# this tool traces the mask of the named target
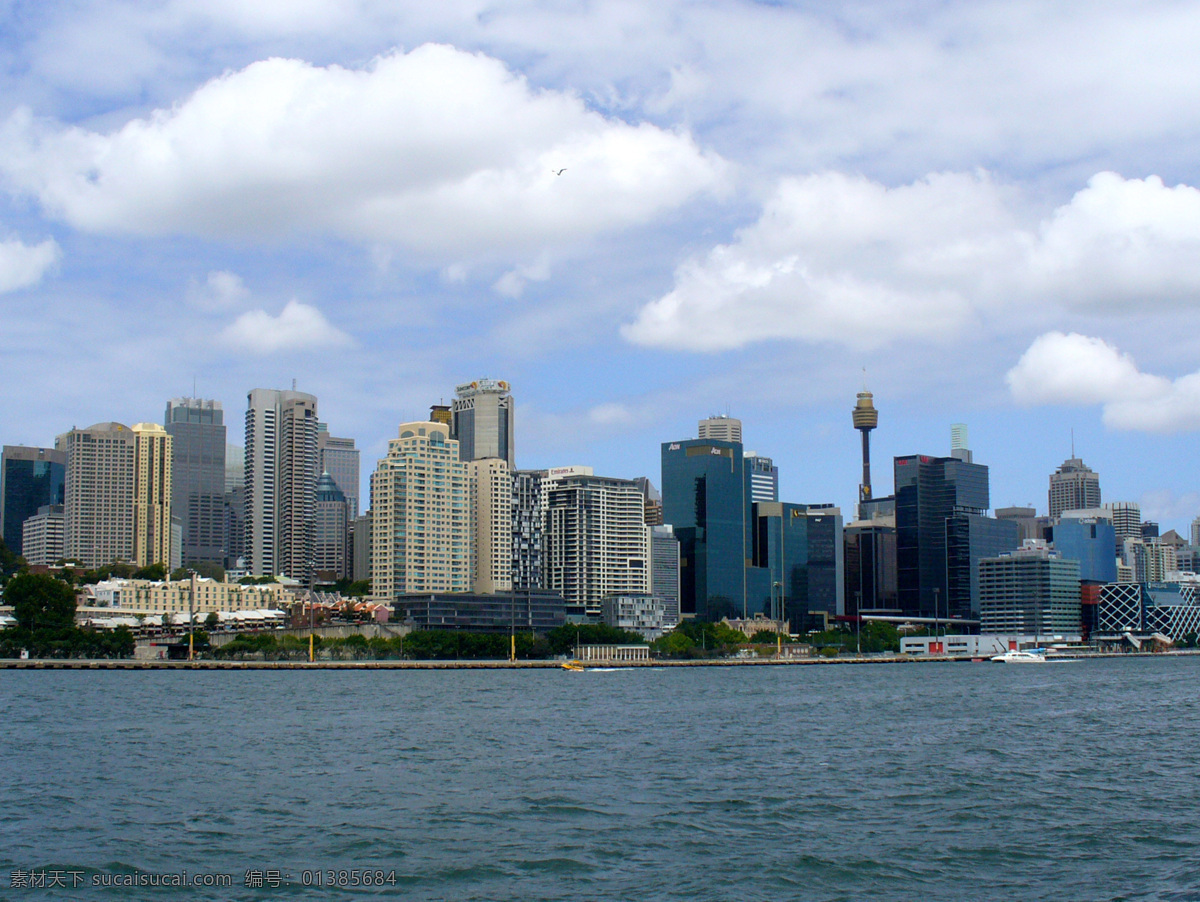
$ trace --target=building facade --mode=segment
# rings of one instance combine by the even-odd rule
[[[543,589],[542,562],[545,512],[542,482],[548,472],[544,470],[516,470],[512,475],[511,511],[512,515],[511,562],[511,581],[515,590]]]
[[[22,531],[22,555],[30,566],[52,566],[65,556],[64,535],[65,517],[63,504],[44,506],[33,516],[24,521]]]
[[[314,547],[313,566],[316,580],[332,582],[350,576],[351,549],[350,544],[350,508],[347,498],[329,473],[324,471],[317,482],[314,521]]]
[[[456,386],[456,397],[451,406],[452,426],[451,438],[458,440],[461,460],[466,461],[488,458],[498,458],[506,461],[510,469],[515,469],[514,421],[513,416],[514,403],[510,393],[509,383],[499,380],[481,379]]]
[[[717,415],[698,421],[698,439],[705,439],[741,443],[743,442],[742,429],[742,423],[740,419]]]
[[[811,505],[775,502],[755,504],[755,546],[754,563],[769,579],[766,596],[749,613],[789,621],[796,630],[805,629],[813,614],[824,623],[830,618],[844,614],[844,556],[841,511],[831,505]]]
[[[992,558],[980,560],[980,632],[986,634],[1016,634],[1036,637],[1079,636],[1081,629],[1081,600],[1078,562],[1066,559],[1041,541],[1027,540],[1021,549]]]
[[[334,482],[343,494],[350,509],[351,521],[359,515],[360,472],[360,452],[355,446],[355,439],[334,437],[329,434],[326,424],[318,422],[317,447],[319,472],[329,473]]]
[[[751,502],[756,503],[770,503],[779,501],[779,470],[771,458],[758,455],[752,452],[746,452],[744,456],[744,462],[749,474],[751,494]]]
[[[169,570],[173,560],[172,549],[179,546],[173,527],[172,507],[173,485],[173,440],[164,427],[153,423],[138,423],[131,428],[135,439],[134,507],[134,547],[133,562],[140,567],[161,564]]]
[[[673,623],[678,623],[680,607],[679,595],[680,589],[680,547],[671,525],[656,525],[650,527],[650,591],[652,595],[664,601],[666,608],[666,616]]]
[[[22,526],[25,520],[37,514],[42,507],[52,505],[63,505],[65,498],[66,456],[64,451],[53,449],[5,445],[0,454],[0,533],[8,549],[18,555],[24,554]]]
[[[1049,517],[1054,518],[1059,517],[1064,511],[1097,508],[1101,506],[1101,493],[1098,474],[1085,465],[1081,459],[1073,457],[1064,462],[1049,478]]]
[[[226,555],[225,477],[226,457],[226,430],[220,401],[178,397],[167,402],[163,427],[172,440],[172,512],[181,524],[180,564],[189,567],[201,563],[211,563],[224,566]]]
[[[67,460],[64,505],[64,558],[79,561],[86,568],[96,568],[115,561],[130,562],[134,561],[134,518],[136,438],[129,428],[119,423],[105,422],[82,429],[74,429],[56,438],[56,449],[65,452]]]
[[[467,462],[473,520],[473,554],[475,565],[473,592],[484,594],[510,591],[513,587],[513,477],[506,461],[497,457]]]
[[[414,593],[470,592],[474,576],[473,546],[474,540],[467,466],[458,459],[459,443],[449,437],[449,429],[443,423],[413,422],[400,425],[398,438],[389,441],[388,455],[379,461],[370,481],[372,511],[371,546],[371,571],[372,595],[377,598],[391,598]]]

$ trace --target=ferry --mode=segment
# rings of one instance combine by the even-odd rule
[[[1046,658],[1043,649],[1034,649],[1032,650],[1018,651],[1016,650],[993,656],[990,660],[996,663],[1046,663]]]

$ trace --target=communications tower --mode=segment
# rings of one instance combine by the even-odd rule
[[[862,433],[862,481],[859,488],[859,506],[858,515],[860,519],[864,519],[864,505],[871,500],[869,434],[878,425],[878,413],[873,404],[873,394],[865,388],[857,394],[857,402],[852,414],[854,428]]]

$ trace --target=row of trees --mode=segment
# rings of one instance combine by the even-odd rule
[[[75,598],[73,588],[65,582],[44,574],[19,573],[7,580],[4,589],[4,601],[13,608],[16,626],[0,631],[0,657],[18,657],[23,650],[33,657],[68,658],[105,658],[128,657],[134,653],[135,639],[126,627],[108,633],[75,626]]]

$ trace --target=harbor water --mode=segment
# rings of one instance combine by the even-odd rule
[[[1200,657],[1157,657],[1014,666],[971,664],[547,671],[0,672],[4,759],[0,774],[0,898],[122,899],[773,900],[1149,899],[1200,900]],[[71,887],[12,885],[51,872]]]

